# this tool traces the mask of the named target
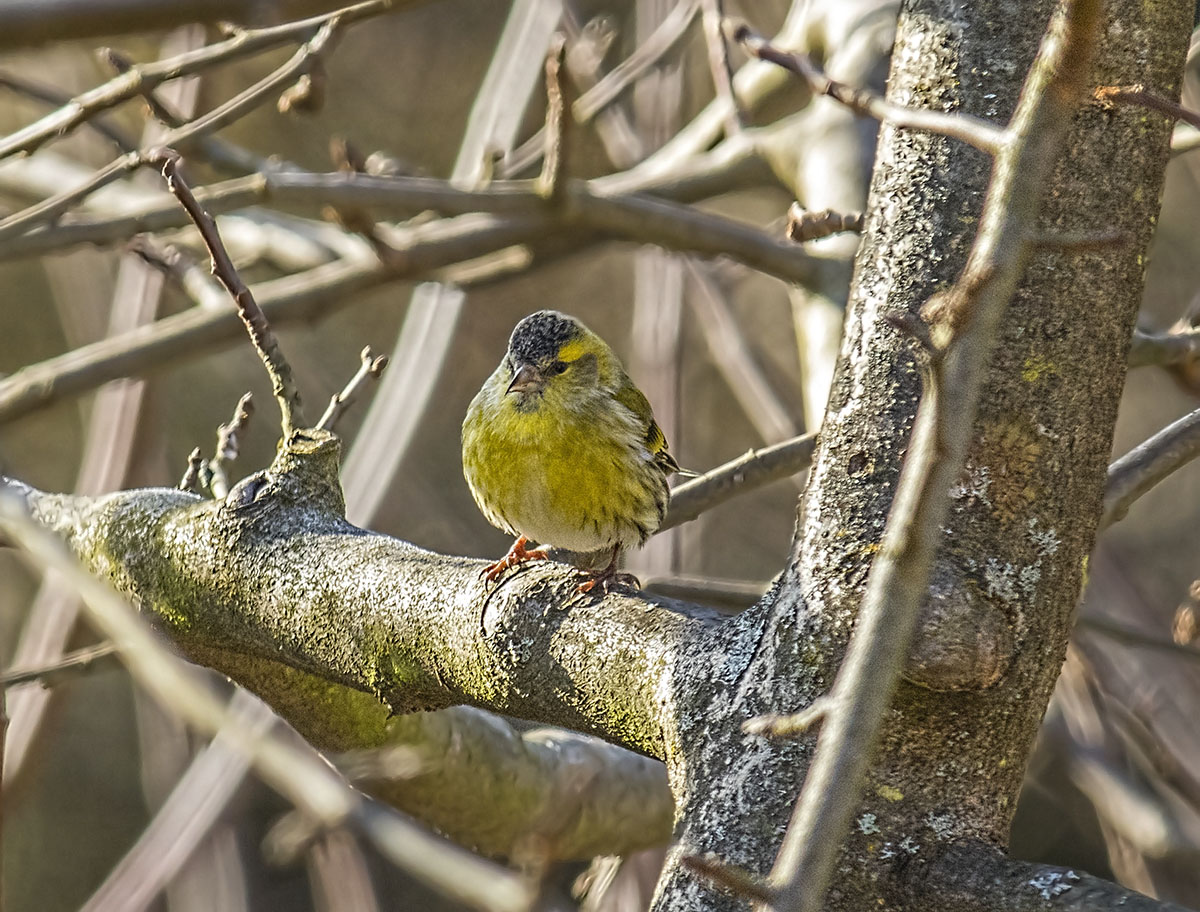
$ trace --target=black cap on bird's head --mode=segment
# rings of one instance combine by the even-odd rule
[[[583,326],[574,318],[556,311],[544,310],[525,317],[515,327],[509,340],[509,351],[514,361],[520,364],[538,364],[555,358],[565,343],[582,335],[585,331]]]

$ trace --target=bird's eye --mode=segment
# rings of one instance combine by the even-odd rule
[[[568,367],[568,363],[561,360],[557,360],[551,364],[548,369],[548,373],[552,375],[556,375],[564,373]]]

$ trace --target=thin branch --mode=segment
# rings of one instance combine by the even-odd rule
[[[386,368],[389,362],[387,355],[375,356],[368,345],[360,353],[360,367],[340,392],[332,396],[329,404],[316,425],[318,429],[333,431],[338,420],[355,402],[365,386],[368,380],[377,380]]]
[[[380,176],[337,172],[325,174],[277,172],[232,180],[196,194],[214,214],[270,200],[281,203],[312,204],[368,208],[376,215],[410,215],[430,209],[449,215],[482,212],[530,219],[530,233],[550,232],[566,227],[586,228],[614,237],[707,256],[726,256],[786,281],[801,283],[811,280],[816,267],[811,257],[754,226],[679,203],[638,193],[610,194],[602,181],[569,180],[562,182],[563,202],[561,209],[548,209],[535,181],[496,182],[482,189],[464,190],[447,181],[425,178]],[[159,230],[181,224],[182,220],[156,209],[139,217],[123,217],[103,229],[106,237],[114,233]],[[66,224],[51,230],[71,237],[71,243],[94,242],[99,231]],[[491,250],[482,248],[471,255],[478,256]],[[23,248],[19,238],[13,247]]]
[[[1076,621],[1077,629],[1092,631],[1129,646],[1144,648],[1167,652],[1195,661],[1200,661],[1200,648],[1187,642],[1180,642],[1140,631],[1101,617],[1083,616]]]
[[[199,203],[179,172],[179,156],[171,150],[165,148],[149,160],[160,167],[168,188],[177,198],[194,223],[210,253],[213,273],[221,282],[234,300],[238,313],[246,327],[252,342],[271,379],[273,392],[280,407],[283,436],[288,437],[294,428],[303,424],[300,396],[289,364],[284,357],[266,318],[250,290],[240,278],[221,239],[214,219]]]
[[[699,0],[681,0],[664,18],[655,29],[635,50],[631,55],[619,64],[592,89],[577,100],[572,108],[576,121],[585,125],[602,110],[618,98],[675,48],[686,33],[699,8]]]
[[[1107,484],[1098,529],[1102,530],[1123,518],[1133,503],[1170,475],[1200,455],[1200,408],[1169,425],[1112,463],[1108,468]]]
[[[326,315],[353,302],[355,292],[407,277],[437,277],[440,269],[538,237],[523,219],[499,221],[490,217],[467,216],[408,228],[400,235],[412,243],[404,248],[404,262],[386,265],[378,261],[333,263],[259,285],[256,295],[269,319],[278,324],[308,319],[318,312]],[[232,311],[209,311],[193,308],[127,335],[101,340],[20,370],[0,382],[0,423],[70,395],[81,393],[118,377],[133,375],[173,358],[194,358],[213,347],[230,343],[244,332],[244,326]]]
[[[735,497],[805,470],[811,463],[817,436],[814,432],[764,448],[751,451],[673,489],[667,515],[659,531],[677,526],[696,518],[704,512]]]
[[[18,212],[0,221],[0,241],[25,232],[32,226],[56,219],[91,194],[154,160],[162,147],[186,148],[188,144],[239,119],[314,65],[338,35],[342,20],[334,16],[286,62],[264,78],[206,114],[165,133],[153,149],[130,152],[116,159],[94,173],[91,178],[80,185]]]
[[[789,240],[800,243],[816,240],[836,233],[847,232],[861,232],[863,224],[863,212],[854,212],[840,213],[830,209],[815,211],[804,210],[796,201],[789,207],[786,235]]]
[[[576,99],[571,106],[572,115],[576,124],[585,125],[600,114],[663,58],[671,52],[685,35],[698,9],[699,0],[680,0],[649,37],[628,57]],[[500,162],[498,173],[499,177],[513,177],[534,166],[545,151],[545,128],[543,127]]]
[[[206,463],[199,447],[194,447],[189,455],[187,468],[177,487],[181,491],[196,493],[199,486],[208,487],[202,477],[206,470]]]
[[[0,159],[22,152],[31,153],[47,141],[67,134],[96,115],[123,102],[151,91],[163,82],[196,73],[209,67],[307,38],[317,29],[335,19],[345,24],[382,13],[395,5],[395,0],[369,0],[333,12],[268,28],[240,31],[228,40],[163,60],[134,66],[127,72],[94,89],[77,96],[57,110],[22,129],[0,139]]]
[[[983,119],[960,113],[953,114],[895,104],[867,89],[853,87],[829,78],[803,54],[783,51],[773,46],[746,25],[729,23],[726,28],[732,26],[732,39],[742,44],[753,56],[786,69],[803,78],[815,94],[830,97],[857,113],[899,127],[925,131],[957,139],[992,155],[997,154],[1006,138],[1003,130]]]
[[[568,112],[570,103],[567,94],[570,90],[563,74],[567,41],[559,33],[550,44],[545,63],[545,78],[547,98],[547,111],[544,132],[545,139],[542,170],[536,184],[538,194],[548,200],[558,202],[562,198],[569,137],[571,116]]]
[[[8,490],[0,490],[0,529],[40,568],[57,572],[70,581],[81,596],[95,626],[112,640],[133,677],[164,709],[175,714],[197,730],[213,735],[222,730],[250,760],[261,777],[290,801],[329,829],[349,824],[368,836],[385,857],[450,897],[486,912],[526,912],[530,901],[530,889],[523,877],[459,848],[361,795],[345,783],[324,761],[281,737],[276,731],[257,731],[235,715],[198,681],[192,668],[167,650],[142,617],[108,585],[87,573],[59,539],[31,519],[19,499]]]
[[[188,252],[173,244],[162,244],[149,233],[134,235],[126,246],[128,251],[140,257],[142,261],[160,271],[180,289],[196,306],[207,309],[225,309],[226,292],[206,269]]]
[[[246,392],[239,399],[229,422],[223,423],[218,427],[218,436],[216,448],[213,456],[206,465],[207,475],[205,486],[216,499],[222,499],[228,494],[229,486],[225,466],[238,458],[240,449],[240,438],[253,413],[254,408],[251,392]]]
[[[879,550],[869,570],[866,589],[845,657],[828,696],[839,709],[824,721],[808,772],[769,881],[778,892],[778,912],[815,912],[822,907],[844,838],[860,799],[863,782],[901,674],[928,589],[928,583],[948,509],[950,488],[960,476],[983,385],[1004,312],[1025,269],[1026,238],[1036,222],[1044,189],[1060,153],[1077,103],[1083,96],[1102,17],[1102,0],[1069,0],[1056,11],[1024,85],[1009,128],[992,145],[996,158],[976,237],[959,280],[946,298],[928,302],[923,312],[937,347],[930,357],[926,392],[920,403]]]
[[[1200,113],[1186,108],[1180,104],[1146,89],[1141,83],[1123,86],[1110,85],[1097,87],[1093,93],[1095,100],[1105,107],[1111,107],[1116,104],[1134,105],[1159,112],[1174,120],[1182,121],[1200,129]]]
[[[831,696],[817,698],[805,709],[793,714],[764,714],[747,720],[741,725],[744,733],[771,738],[782,738],[795,737],[808,731],[816,724],[830,716],[835,710],[835,701]]]
[[[40,102],[58,107],[71,103],[71,97],[55,88],[38,83],[8,72],[0,72],[0,85],[12,91]],[[137,140],[103,117],[92,117],[83,122],[90,128],[111,142],[122,152],[128,152],[137,148]]]
[[[722,99],[727,109],[725,131],[727,136],[735,135],[744,128],[744,118],[733,88],[733,73],[729,53],[729,48],[722,24],[724,19],[723,0],[702,0],[704,32],[708,54],[708,59],[716,97]]]
[[[526,182],[522,191],[538,211],[532,214],[485,215],[478,212],[389,230],[389,240],[403,255],[385,264],[375,259],[332,263],[257,286],[254,293],[273,322],[304,320],[350,304],[355,292],[400,279],[442,277],[464,285],[493,279],[527,267],[534,257],[506,257],[500,272],[490,268],[478,276],[463,262],[522,245],[533,245],[549,258],[563,255],[595,239],[578,216],[579,230],[567,230]],[[25,368],[0,381],[0,423],[122,376],[130,376],[172,358],[196,357],[212,347],[228,343],[241,331],[237,322],[222,312],[195,309],[163,319],[131,336],[105,340]],[[586,183],[598,194],[652,192],[673,199],[696,199],[728,185],[728,176],[750,164],[754,143],[749,130],[676,172],[635,175],[627,172]],[[297,175],[257,175],[198,190],[196,197],[213,213],[248,206],[294,186],[300,198],[357,204],[364,199],[386,197],[385,183],[370,175],[309,175],[318,185],[344,185],[348,190],[312,192],[293,183]],[[169,205],[156,205],[134,215],[44,229],[0,245],[0,258],[18,250],[24,255],[82,243],[100,243],[133,234],[186,225],[188,217],[173,200]],[[397,212],[431,208],[431,193],[437,194],[435,208],[455,202],[468,209],[459,192],[447,195],[426,183],[390,177]],[[769,262],[759,262],[760,268],[786,267],[800,282],[813,263],[788,244],[771,240],[763,249],[771,250]],[[720,231],[711,238],[717,250],[730,251],[735,236],[745,244],[764,234],[712,216],[705,224]],[[679,205],[657,213],[660,219],[679,213],[690,219],[693,209]],[[646,235],[649,225],[628,216],[623,225]],[[691,232],[690,222],[678,223],[673,233],[686,241]],[[489,190],[501,197],[512,196],[493,185]]]
[[[47,687],[84,675],[96,670],[110,667],[110,663],[105,660],[115,655],[116,649],[111,643],[103,643],[66,654],[59,660],[37,668],[25,669],[12,669],[0,676],[0,689],[35,682]]]
[[[760,877],[742,868],[729,864],[710,852],[703,855],[685,855],[679,860],[683,866],[703,878],[730,891],[737,895],[772,908],[776,897],[768,884]]]
[[[1163,333],[1151,333],[1136,329],[1128,355],[1128,367],[1156,366],[1169,367],[1194,361],[1200,356],[1200,328],[1191,328]]]

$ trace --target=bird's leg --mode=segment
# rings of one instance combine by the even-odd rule
[[[607,566],[598,571],[580,571],[579,576],[584,580],[577,586],[577,591],[582,594],[591,593],[598,585],[606,596],[613,586],[620,586],[635,589],[640,589],[640,581],[631,573],[618,572],[617,565],[621,546],[618,544],[613,547],[611,558]]]
[[[526,550],[529,539],[522,535],[516,539],[504,557],[481,570],[481,575],[486,577],[488,582],[492,582],[510,568],[530,561],[545,560],[549,557],[544,549]]]

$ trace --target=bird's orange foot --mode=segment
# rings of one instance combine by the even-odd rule
[[[611,563],[600,571],[579,571],[578,577],[582,580],[577,587],[577,592],[581,594],[590,594],[599,586],[603,595],[607,595],[613,588],[624,588],[636,591],[641,588],[639,579],[632,574],[616,570],[616,553]]]
[[[509,569],[530,561],[546,560],[548,556],[547,552],[543,549],[525,550],[529,540],[524,536],[519,536],[503,558],[483,568],[480,575],[486,578],[487,582],[493,582]]]

